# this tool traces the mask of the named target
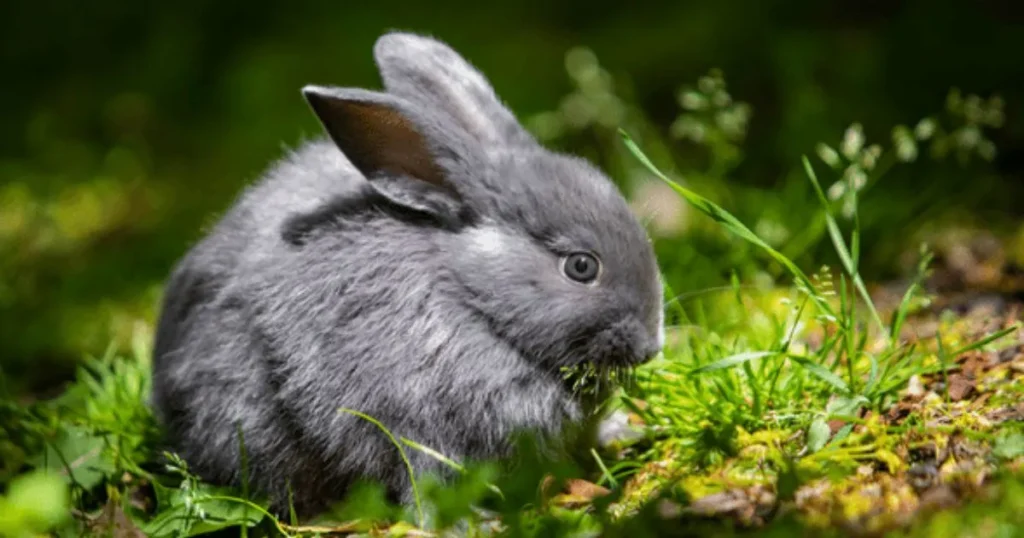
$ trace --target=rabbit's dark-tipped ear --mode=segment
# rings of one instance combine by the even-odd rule
[[[302,89],[303,95],[335,144],[355,167],[366,177],[373,188],[396,204],[443,218],[453,218],[460,210],[461,198],[456,188],[448,180],[442,161],[457,160],[466,153],[465,141],[451,134],[452,128],[443,121],[423,113],[414,105],[396,96],[361,89],[339,88],[308,85]]]
[[[354,89],[332,88],[308,85],[301,90],[305,98],[331,138],[356,168],[368,178],[390,173],[410,176],[437,186],[445,186],[444,175],[434,157],[439,147],[431,147],[421,125],[416,125],[411,117],[414,113],[398,99],[381,93]]]
[[[500,101],[487,79],[460,55],[447,45],[433,38],[402,32],[391,32],[380,37],[374,46],[374,55],[388,92],[432,110],[440,110],[452,118],[474,138],[488,144],[513,145],[535,145],[536,141],[519,123],[513,113]]]

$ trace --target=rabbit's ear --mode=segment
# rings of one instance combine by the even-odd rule
[[[437,144],[432,147],[422,125],[414,123],[415,114],[400,100],[382,93],[355,89],[325,87],[309,85],[301,89],[305,98],[331,138],[355,167],[367,178],[388,174],[406,175],[441,187],[446,186],[443,172],[436,162]],[[427,122],[421,118],[420,124]]]
[[[483,75],[449,46],[433,38],[402,32],[391,32],[380,37],[374,46],[374,55],[386,87],[389,92],[429,109],[442,111],[454,119],[475,139],[488,144],[515,145],[535,145],[536,141],[520,124],[514,115],[497,97],[491,85]]]
[[[303,94],[330,137],[347,158],[370,182],[371,186],[394,203],[427,213],[457,213],[461,200],[454,186],[448,181],[441,161],[456,159],[467,152],[464,141],[453,135],[443,121],[422,113],[413,105],[395,96],[361,89],[337,88],[308,85],[302,89]]]

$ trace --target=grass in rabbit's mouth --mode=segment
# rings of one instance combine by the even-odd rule
[[[588,362],[562,368],[563,381],[570,392],[575,395],[582,397],[586,397],[606,395],[617,389],[623,389],[628,390],[634,387],[636,379],[634,367],[615,365],[603,365]]]
[[[381,489],[369,485],[356,489],[340,507],[311,522],[271,516],[263,499],[246,491],[213,487],[200,481],[178,456],[158,452],[159,433],[148,407],[150,326],[139,326],[129,357],[113,352],[84,362],[76,381],[58,398],[27,405],[8,396],[0,400],[0,535],[29,536],[39,534],[180,537],[233,528],[243,535],[320,536],[338,534],[434,535],[464,519],[472,536],[497,530],[513,536],[732,535],[736,528],[760,528],[769,535],[878,535],[892,528],[911,536],[1012,536],[1024,521],[1024,335],[1020,330],[1022,286],[1010,276],[994,281],[991,292],[1002,293],[1000,301],[961,298],[929,288],[932,255],[922,249],[916,275],[898,287],[868,285],[861,278],[859,200],[865,186],[844,172],[826,190],[808,160],[804,164],[809,190],[822,203],[801,242],[818,233],[833,243],[840,264],[808,274],[728,211],[662,173],[627,136],[623,145],[637,162],[728,233],[746,242],[792,281],[792,287],[739,285],[666,303],[667,339],[663,355],[637,368],[606,368],[584,365],[563,371],[568,388],[579,395],[608,393],[640,434],[591,452],[586,466],[534,461],[505,474],[487,462],[459,462],[412,439],[391,435],[396,451],[420,451],[456,470],[459,479],[443,487],[429,477],[418,477],[416,510],[401,510],[387,503]],[[818,149],[830,167],[846,158],[857,171],[890,155],[906,155],[907,139],[896,139],[897,147],[881,158],[868,148]]]

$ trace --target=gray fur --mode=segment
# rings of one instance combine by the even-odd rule
[[[510,456],[509,436],[523,430],[538,433],[555,450],[587,416],[592,404],[569,389],[559,369],[589,363],[601,368],[637,365],[661,348],[661,287],[653,253],[644,231],[610,181],[583,160],[550,152],[531,141],[480,74],[448,47],[430,38],[397,33],[382,36],[374,50],[390,93],[309,86],[303,90],[331,139],[308,143],[273,166],[261,180],[247,189],[215,227],[178,263],[168,281],[155,341],[153,403],[172,447],[207,481],[237,485],[241,479],[237,427],[243,430],[252,488],[270,496],[276,510],[283,510],[289,483],[299,512],[308,515],[341,498],[355,479],[381,480],[395,498],[410,501],[409,481],[395,449],[371,423],[338,411],[345,406],[373,416],[391,430],[461,461]],[[604,268],[593,286],[572,282],[561,273],[560,258],[577,249],[597,252]],[[443,465],[410,449],[416,471],[446,473]]]

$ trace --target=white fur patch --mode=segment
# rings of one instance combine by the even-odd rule
[[[424,344],[424,349],[430,353],[435,353],[442,350],[441,349],[452,335],[453,332],[449,325],[444,325],[439,328],[435,328],[430,331]],[[434,318],[433,322],[438,322],[440,321]]]
[[[509,242],[508,236],[498,228],[493,226],[483,226],[472,228],[466,232],[473,248],[487,255],[496,256],[506,253],[509,250],[505,247]]]

